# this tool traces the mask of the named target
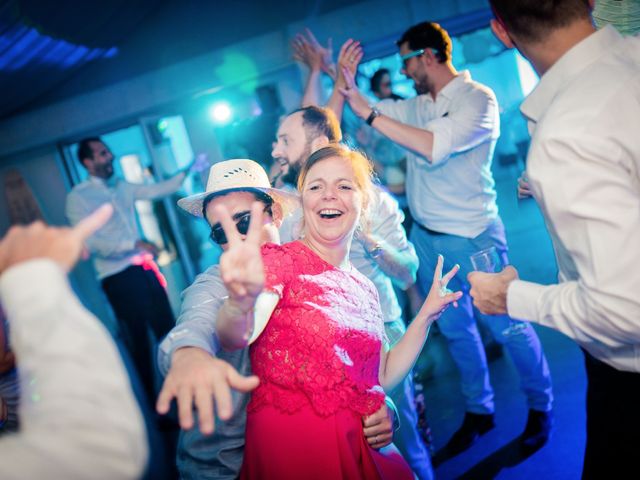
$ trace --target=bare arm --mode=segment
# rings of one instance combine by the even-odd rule
[[[438,319],[451,302],[457,307],[457,300],[462,297],[462,292],[451,292],[446,289],[447,284],[459,269],[457,265],[443,277],[442,273],[443,257],[439,256],[431,289],[422,307],[403,336],[392,349],[388,350],[386,345],[381,348],[380,382],[387,393],[397,386],[406,376],[412,368],[426,340],[431,324]]]

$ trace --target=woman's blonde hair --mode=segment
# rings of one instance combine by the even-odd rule
[[[341,144],[334,143],[319,149],[312,153],[304,163],[299,173],[297,185],[298,190],[301,194],[308,173],[314,165],[323,160],[334,157],[342,158],[350,163],[354,172],[355,180],[356,185],[361,192],[363,198],[362,211],[360,222],[360,227],[366,230],[368,215],[368,207],[370,202],[373,185],[373,166],[366,156],[357,150],[353,150]]]

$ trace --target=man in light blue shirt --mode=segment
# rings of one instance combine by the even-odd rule
[[[461,272],[451,288],[468,292],[467,274],[473,269],[469,256],[482,250],[494,247],[504,263],[508,262],[504,227],[498,213],[491,163],[499,131],[498,105],[494,93],[487,87],[472,81],[469,72],[457,72],[451,62],[451,38],[437,23],[425,22],[409,28],[398,41],[404,74],[413,80],[418,96],[406,100],[382,102],[371,108],[350,77],[342,92],[355,114],[378,131],[408,150],[406,193],[414,222],[410,236],[419,257],[418,285],[423,290],[429,286],[438,254],[443,254],[449,266],[459,263]],[[456,454],[471,446],[481,435],[494,427],[494,393],[489,381],[487,361],[475,319],[470,297],[466,294],[459,302],[459,308],[448,310],[437,323],[448,341],[451,353],[461,372],[462,392],[466,399],[466,414],[461,427],[453,436],[446,447],[450,454]],[[522,379],[522,386],[530,408],[527,423],[521,441],[526,449],[537,449],[547,442],[551,426],[552,391],[549,369],[539,339],[529,324],[515,334],[505,334],[511,321],[506,315],[487,322],[496,339],[506,346]]]
[[[155,396],[152,351],[148,338],[148,326],[152,328],[157,339],[163,338],[173,326],[174,318],[164,286],[160,282],[159,271],[153,260],[158,248],[142,239],[138,230],[134,202],[138,200],[149,200],[163,197],[177,190],[186,176],[186,171],[179,172],[166,181],[148,185],[128,183],[115,177],[113,165],[114,155],[98,137],[81,140],[78,150],[78,159],[90,175],[87,180],[75,186],[67,196],[66,215],[73,226],[102,204],[107,203],[113,205],[114,213],[105,226],[87,241],[102,286],[123,331],[125,342],[146,392],[149,404],[153,404]]]

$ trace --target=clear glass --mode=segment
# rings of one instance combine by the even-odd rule
[[[502,260],[495,247],[491,247],[477,252],[470,256],[470,260],[474,270],[489,273],[498,273],[503,270],[504,266]],[[502,331],[503,335],[508,336],[521,333],[527,326],[526,322],[510,320],[509,326]]]

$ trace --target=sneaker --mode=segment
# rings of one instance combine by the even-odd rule
[[[477,441],[479,437],[495,427],[494,414],[478,414],[466,412],[462,425],[453,435],[445,447],[446,451],[451,455],[456,455],[469,448]]]
[[[525,429],[520,438],[521,446],[527,451],[532,452],[537,450],[546,444],[549,439],[553,425],[553,416],[551,411],[546,412],[530,409],[529,411],[527,423]]]

